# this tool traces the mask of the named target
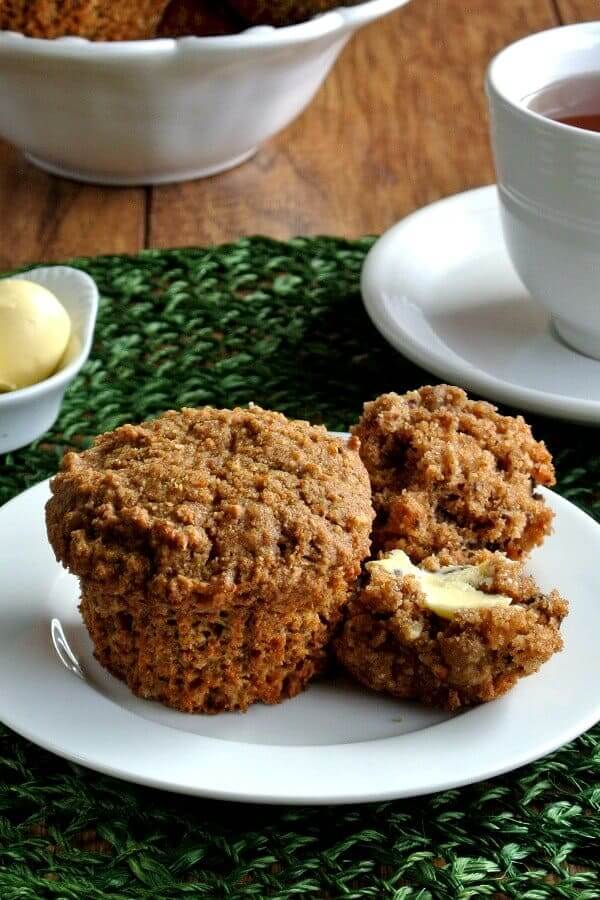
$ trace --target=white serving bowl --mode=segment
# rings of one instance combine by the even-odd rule
[[[358,28],[405,4],[409,0],[371,0],[356,6],[339,8],[292,27],[255,27],[236,35],[123,42],[94,42],[72,37],[53,40],[33,39],[11,32],[0,32],[0,135],[23,150],[34,163],[54,173],[84,181],[114,185],[157,184],[207,176],[237,165],[252,155],[258,146],[292,121],[311,101],[347,41]]]
[[[91,348],[98,305],[98,291],[95,283],[89,275],[78,270],[64,266],[55,266],[34,269],[11,278],[39,283],[54,293],[70,315],[72,327],[71,338],[58,371],[43,381],[28,387],[5,393],[0,393],[0,453],[6,453],[24,446],[39,437],[53,425],[58,415],[65,391],[87,359]]]

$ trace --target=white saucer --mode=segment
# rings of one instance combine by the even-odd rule
[[[362,277],[362,291],[367,312],[382,335],[406,357],[446,381],[460,385],[490,399],[534,412],[588,424],[600,424],[600,362],[580,355],[564,345],[551,329],[548,313],[526,292],[513,268],[504,245],[495,185],[462,193],[427,206],[395,225],[377,241],[365,261]]]
[[[565,499],[544,490],[544,495],[556,513],[555,532],[534,555],[529,568],[545,590],[555,585],[571,602],[571,612],[563,626],[565,650],[500,700],[455,716],[378,695],[342,679],[312,684],[301,696],[275,707],[255,706],[245,714],[187,715],[135,697],[94,661],[91,644],[78,612],[78,582],[56,563],[45,534],[44,506],[49,494],[47,481],[31,488],[0,509],[0,720],[28,739],[53,752],[90,768],[135,782],[189,794],[250,802],[335,804],[406,797],[464,785],[514,769],[549,752],[580,734],[600,719],[600,693],[592,687],[600,682],[600,656],[596,650],[600,629],[600,526]]]

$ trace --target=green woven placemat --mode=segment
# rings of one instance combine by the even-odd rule
[[[504,778],[411,801],[338,808],[259,808],[191,799],[141,788],[87,771],[42,751],[0,726],[0,900],[176,898],[318,898],[354,900],[389,898],[596,898],[600,897],[600,727],[547,758]],[[257,237],[210,250],[148,251],[134,257],[109,257],[75,262],[95,278],[103,295],[91,361],[68,392],[58,424],[38,444],[0,459],[0,503],[54,472],[65,446],[84,447],[95,433],[184,404],[233,406],[251,401],[343,430],[357,417],[363,401],[387,389],[404,390],[433,380],[390,349],[370,325],[359,301],[359,271],[370,240],[298,239],[285,244]],[[600,457],[597,432],[545,421],[534,421],[537,435],[546,439],[558,461],[559,491],[600,518]]]

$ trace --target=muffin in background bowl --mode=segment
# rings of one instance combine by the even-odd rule
[[[143,40],[161,36],[202,36],[237,33],[252,24],[283,26],[300,23],[340,5],[338,0],[221,0],[102,0],[70,0],[66,3],[59,0],[0,0],[0,29],[18,32],[30,37],[50,39],[62,37],[82,37],[92,41],[120,41]],[[359,0],[346,0],[346,6],[355,5]]]
[[[92,448],[79,454],[68,453],[54,482],[46,511],[48,535],[58,560],[80,578],[81,612],[101,664],[128,684],[134,693],[192,713],[244,709],[254,702],[277,703],[298,693],[326,664],[326,649],[368,552],[372,514],[368,475],[358,455],[358,441],[352,438],[348,445],[317,427],[254,407],[247,410],[185,409],[139,425],[126,425],[97,438]]]
[[[136,40],[154,37],[165,10],[169,4],[168,0],[73,0],[0,0],[0,28],[19,32],[30,37],[51,39],[71,35],[101,41]]]

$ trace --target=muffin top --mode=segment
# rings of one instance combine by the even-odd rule
[[[322,428],[255,407],[220,411],[209,407],[168,412],[159,418],[137,425],[126,425],[98,437],[89,451],[65,454],[60,473],[52,480],[52,496],[46,508],[48,535],[58,559],[77,575],[104,582],[107,590],[138,586],[151,580],[153,596],[174,599],[193,595],[210,603],[251,602],[259,589],[271,595],[289,595],[300,585],[356,576],[369,549],[369,535],[372,518],[369,478],[358,454],[358,440],[353,437],[347,445]]]
[[[550,454],[544,444],[535,440],[525,419],[500,415],[490,403],[470,400],[462,389],[446,385],[426,386],[401,396],[391,392],[365,404],[361,419],[351,432],[360,438],[360,454],[370,475],[376,516],[373,539],[375,550],[403,549],[415,562],[442,551],[453,552],[455,560],[478,549],[501,550],[512,558],[520,558],[548,534],[553,513],[534,492],[536,484],[553,485],[554,471]]]

